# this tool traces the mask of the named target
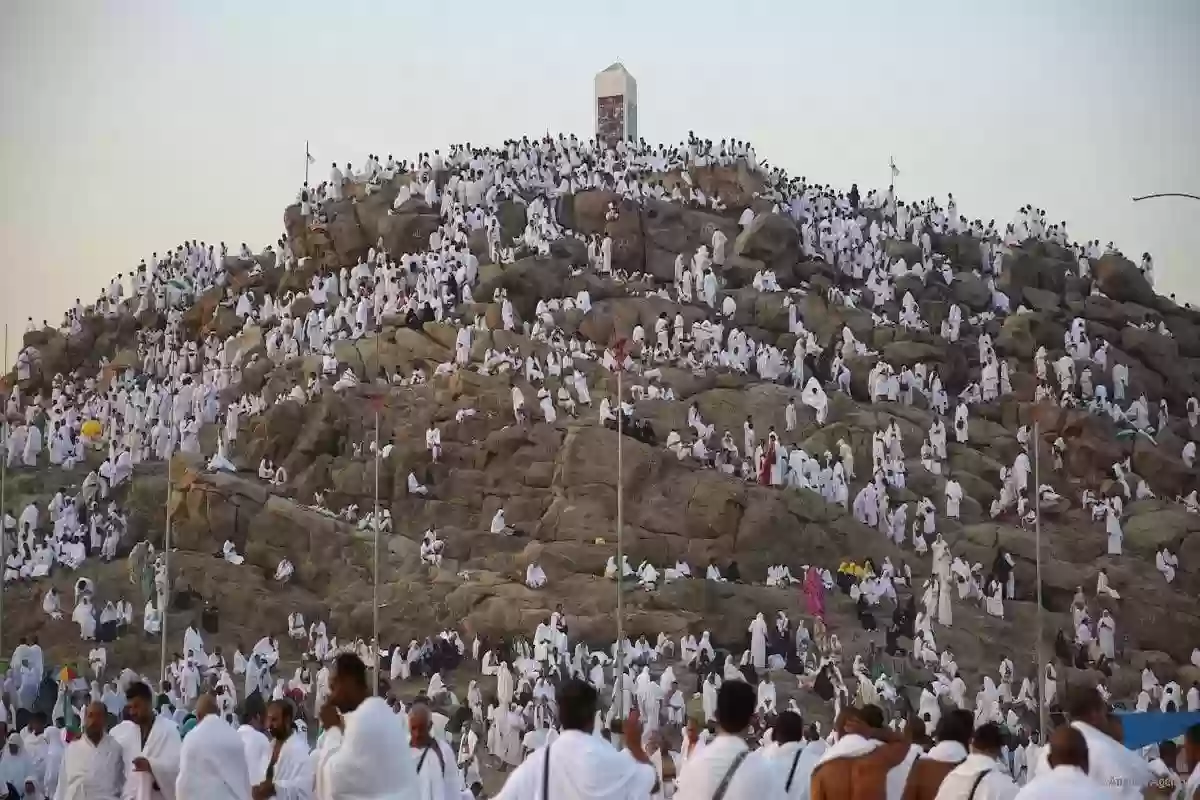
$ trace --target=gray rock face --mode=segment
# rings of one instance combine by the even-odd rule
[[[954,278],[951,289],[954,300],[974,312],[980,312],[990,307],[992,299],[991,292],[983,280],[971,273],[957,273]]]
[[[780,265],[785,268],[789,268],[799,260],[799,232],[792,220],[776,214],[758,214],[748,227],[740,233],[734,243],[734,254],[741,257],[758,261],[771,268]]]
[[[1107,257],[1092,266],[1101,297],[1076,276],[1072,255],[1052,245],[1027,241],[1007,256],[998,288],[1030,311],[987,323],[997,351],[1008,363],[1014,392],[972,411],[968,442],[949,444],[948,470],[966,490],[961,521],[943,518],[945,477],[926,473],[918,456],[933,415],[922,397],[911,406],[870,403],[865,377],[878,357],[851,358],[851,396],[830,392],[830,416],[823,426],[799,403],[797,429],[786,431],[784,407],[799,390],[729,373],[698,375],[668,365],[661,372],[677,401],[642,399],[635,408],[663,441],[670,430],[686,431],[688,405],[740,444],[744,421],[818,456],[845,440],[855,455],[851,497],[871,474],[871,435],[896,420],[909,472],[906,489],[892,491],[891,504],[931,497],[954,553],[989,569],[1003,547],[1015,560],[1017,594],[1001,621],[964,602],[955,604],[955,627],[937,630],[939,646],[952,648],[972,687],[1007,654],[1034,653],[1037,539],[1012,516],[993,522],[986,512],[999,490],[999,471],[1014,461],[1017,428],[1037,422],[1039,477],[1066,499],[1043,509],[1041,540],[1047,635],[1070,626],[1070,600],[1082,586],[1094,616],[1104,605],[1114,612],[1127,659],[1156,663],[1160,680],[1185,678],[1190,651],[1200,638],[1200,519],[1173,500],[1197,487],[1196,471],[1182,463],[1182,446],[1197,435],[1182,412],[1200,377],[1200,315],[1156,296],[1128,260]],[[555,423],[512,424],[511,383],[534,395],[522,378],[461,372],[390,392],[380,414],[382,438],[394,446],[379,470],[380,500],[396,519],[381,572],[385,638],[400,642],[448,625],[493,637],[525,634],[562,601],[572,630],[600,644],[614,635],[615,586],[600,576],[615,544],[618,491],[622,497],[623,543],[632,561],[738,564],[746,579],[761,583],[767,567],[889,559],[911,566],[919,588],[930,564],[811,492],[740,483],[625,436],[620,442],[622,480],[617,483],[617,434],[599,425],[594,405]],[[843,325],[897,367],[926,363],[954,393],[980,377],[975,329],[953,344],[935,334],[953,302],[968,316],[990,308],[992,294],[978,275],[979,244],[966,237],[936,237],[933,248],[957,269],[953,281],[910,282],[933,333],[876,325],[867,310],[829,303],[820,291],[838,277],[831,266],[802,258],[795,224],[767,212],[741,233],[736,220],[759,186],[742,170],[700,170],[693,178],[710,194],[719,191],[731,210],[722,214],[658,202],[639,207],[601,191],[571,197],[564,214],[576,231],[614,238],[614,266],[646,277],[626,283],[571,272],[584,261],[580,241],[555,242],[551,258],[483,265],[474,308],[493,327],[473,342],[474,361],[491,345],[545,355],[546,344],[499,328],[493,289],[506,289],[520,323],[532,320],[539,300],[590,292],[592,310],[557,315],[563,329],[603,348],[641,324],[651,336],[658,315],[682,313],[689,324],[707,316],[706,308],[643,296],[654,280],[672,280],[676,253],[691,254],[720,228],[728,237],[726,264],[715,268],[738,307],[732,323],[789,352],[794,344],[781,294],[762,294],[750,285],[755,270],[770,267],[786,288],[809,284],[811,292],[793,295],[798,314],[823,350],[817,363],[828,365]],[[375,463],[353,449],[373,436],[374,408],[367,385],[338,394],[327,387],[315,403],[277,402],[300,377],[319,373],[319,362],[273,363],[213,290],[183,316],[188,337],[231,336],[261,357],[221,399],[262,391],[271,408],[245,425],[231,457],[249,471],[265,456],[285,466],[291,481],[271,490],[248,478],[204,475],[192,465],[174,469],[170,504],[183,578],[205,592],[225,592],[222,644],[261,633],[265,616],[278,628],[290,607],[331,616],[339,638],[370,635],[370,560],[363,532],[306,508],[320,489],[331,507],[374,503]],[[256,293],[303,289],[316,271],[352,264],[382,237],[389,252],[415,250],[426,241],[437,217],[417,198],[392,213],[395,185],[369,197],[356,192],[328,209],[328,223],[317,227],[289,207],[283,221],[305,266],[290,272],[271,267],[250,278],[250,265],[230,264],[232,284]],[[1130,366],[1132,394],[1167,400],[1172,414],[1154,440],[1119,438],[1112,421],[1049,403],[1034,405],[1034,352],[1044,345],[1052,361],[1063,354],[1063,335],[1076,315],[1111,345],[1110,360]],[[783,609],[793,620],[807,617],[799,591],[693,580],[626,595],[627,630],[648,635],[711,631],[716,642],[740,650],[753,613]],[[22,391],[45,391],[57,373],[98,374],[101,355],[136,364],[136,331],[163,323],[160,314],[85,319],[82,332],[68,337],[50,329],[26,335],[35,363]],[[436,366],[453,352],[454,328],[433,323],[417,331],[386,323],[380,336],[337,343],[336,355],[361,377]],[[1129,458],[1132,488],[1143,479],[1160,499],[1127,504],[1124,556],[1108,557],[1103,529],[1078,508],[1081,492],[1113,493],[1111,465]],[[165,474],[151,471],[133,481],[137,530],[160,537]],[[849,599],[830,596],[830,619],[851,658],[882,638],[859,630]],[[40,594],[18,588],[5,612],[17,636],[40,629]],[[433,525],[447,544],[441,569],[424,566],[416,554],[421,534]],[[595,403],[615,393],[615,378],[594,363],[579,361]],[[1153,566],[1153,552],[1164,544],[1179,553],[1180,571],[1169,586]],[[549,591],[532,592],[521,583],[525,566],[535,558],[549,575]],[[240,571],[210,556],[228,537],[247,556]],[[505,235],[519,235],[525,213],[518,203],[500,211]],[[521,537],[488,534],[490,518],[501,506]],[[293,582],[281,590],[270,579],[282,556],[298,567]],[[1123,597],[1119,603],[1093,597],[1100,567]],[[443,458],[433,463],[423,441],[430,423],[442,430]],[[1069,444],[1063,471],[1053,471],[1050,445],[1059,435]],[[915,263],[922,254],[908,242],[888,241],[888,253]],[[48,477],[16,496],[48,496],[57,478]],[[430,489],[423,499],[406,493],[410,470]],[[56,655],[76,653],[80,644],[69,637],[53,644]],[[131,650],[125,655],[154,663],[157,652]],[[1114,678],[1108,687],[1127,700],[1129,688]],[[99,572],[104,585],[120,592],[118,577]],[[1172,336],[1134,326],[1163,322]],[[290,309],[300,316],[312,307],[303,296]],[[1020,678],[1029,665],[1014,655]],[[1112,382],[1095,366],[1096,383]]]
[[[1119,302],[1131,302],[1146,306],[1155,306],[1158,302],[1158,298],[1140,271],[1132,262],[1119,255],[1106,255],[1097,262],[1093,268],[1096,281],[1105,295]]]

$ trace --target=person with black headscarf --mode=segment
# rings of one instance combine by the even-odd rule
[[[1073,654],[1064,633],[1060,628],[1056,635],[1054,646],[1054,651],[1059,660],[1069,664],[1074,662]]]
[[[877,625],[874,614],[870,610],[865,595],[860,595],[856,603],[856,614],[862,626],[865,631],[876,631]]]
[[[991,575],[999,581],[1004,590],[1004,599],[1013,600],[1013,590],[1012,577],[1013,569],[1012,558],[1004,548],[999,548],[992,566]]]
[[[893,622],[897,627],[899,635],[910,639],[915,638],[915,620],[916,614],[915,599],[915,595],[910,594],[904,606],[898,606],[893,613]]]
[[[891,656],[902,656],[906,655],[907,650],[899,645],[900,636],[902,635],[897,625],[894,624],[889,627],[885,633],[885,652]]]

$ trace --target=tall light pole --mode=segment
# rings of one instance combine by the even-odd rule
[[[4,446],[3,453],[0,453],[0,520],[7,520],[6,493],[6,488],[8,449],[11,445],[9,425],[6,414],[3,421],[3,434]],[[5,586],[4,581],[0,579],[0,654],[4,653],[3,646],[4,602]],[[0,522],[0,565],[7,562],[6,543],[7,535],[6,525]]]
[[[379,578],[380,518],[379,499],[379,486],[381,445],[379,437],[380,425],[380,410],[381,400],[377,400],[375,404],[374,438],[375,442],[374,453],[374,490],[373,513],[373,566],[372,599],[373,614],[372,627],[372,658],[373,678],[372,695],[377,697],[379,690],[379,665],[380,657],[379,634],[379,602],[378,598]]]
[[[170,562],[172,521],[171,516],[170,502],[172,490],[172,457],[169,453],[167,460],[167,482],[165,520],[164,543],[163,549],[165,581],[164,591],[156,598],[159,606],[160,622],[160,683],[166,680],[167,650],[167,609],[169,604],[171,587]]]
[[[374,677],[372,695],[378,695],[379,681],[379,605],[378,596],[379,574],[379,545],[380,541],[379,510],[379,479],[380,457],[379,428],[379,412],[378,407],[375,412],[374,492],[373,513],[373,574],[372,597],[373,610],[372,659]]]
[[[8,449],[11,445],[8,418],[5,410],[3,422],[3,431],[4,449],[0,456],[0,565],[5,564],[7,531],[3,520],[7,519],[6,490]],[[4,582],[0,578],[0,654],[4,654],[3,645],[4,593]],[[4,325],[4,378],[8,377],[8,326]],[[10,396],[15,387],[10,386],[9,390]]]
[[[1042,574],[1040,508],[1040,424],[1035,420],[1033,431],[1034,453],[1035,519],[1035,551],[1037,615],[1036,621],[1037,655],[1039,670],[1039,745],[1046,746],[1045,736],[1048,727],[1047,720],[1046,693],[1045,689],[1046,671],[1043,630],[1043,587]]]
[[[1186,193],[1157,193],[1144,196],[1136,197],[1131,198],[1133,202],[1138,202],[1150,199],[1169,197],[1178,197],[1187,198],[1200,201],[1200,196]]]
[[[625,680],[624,661],[623,594],[624,567],[623,536],[623,410],[622,378],[624,358],[624,339],[617,343],[617,443],[617,506],[616,537],[617,541],[616,604],[617,623],[616,674],[619,678],[617,699],[619,716],[623,719],[626,713],[624,706],[624,684]]]

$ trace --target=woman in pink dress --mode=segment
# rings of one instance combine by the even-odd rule
[[[816,567],[810,566],[807,571],[804,584],[804,592],[809,615],[823,620],[825,612],[825,588],[819,572]]]

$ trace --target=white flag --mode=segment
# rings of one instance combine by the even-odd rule
[[[308,164],[312,164],[316,163],[315,157],[310,153],[306,153]]]
[[[893,178],[897,177],[900,173],[894,161],[894,158],[890,159],[890,164],[891,174]]]

